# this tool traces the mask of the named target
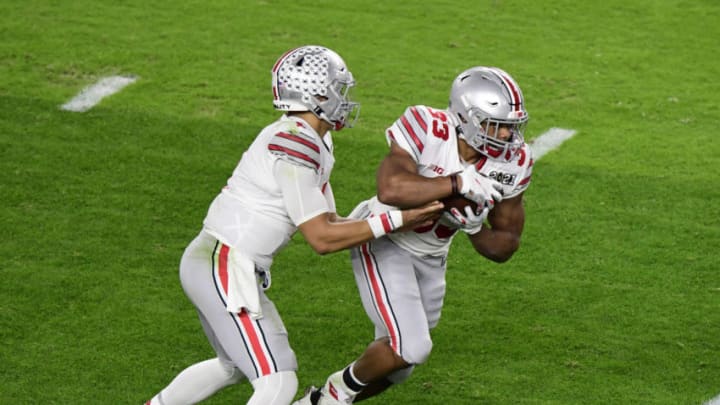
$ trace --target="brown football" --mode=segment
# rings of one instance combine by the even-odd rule
[[[456,208],[464,215],[466,206],[471,206],[473,211],[476,211],[478,207],[476,203],[460,195],[453,195],[440,200],[444,205],[444,210],[449,212],[452,207]]]

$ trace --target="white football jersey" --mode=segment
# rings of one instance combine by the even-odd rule
[[[332,192],[325,192],[334,163],[332,138],[329,132],[321,137],[301,118],[284,116],[263,129],[243,155],[226,185],[213,201],[204,220],[204,229],[223,243],[241,250],[261,268],[269,269],[275,253],[288,243],[299,224],[293,223],[284,202],[280,187],[273,175],[273,165],[280,158],[291,163],[313,169],[316,174],[316,184],[325,194],[330,212],[336,210]]]
[[[456,124],[447,110],[439,110],[424,106],[413,106],[407,108],[403,115],[385,131],[388,143],[395,143],[409,153],[417,164],[419,174],[429,178],[448,175],[462,171],[468,164],[459,157]],[[526,143],[514,158],[508,162],[495,156],[485,156],[475,164],[480,172],[500,182],[503,186],[504,198],[510,198],[518,195],[528,187],[530,181],[533,163],[530,149]],[[452,240],[457,230],[438,220],[432,225],[409,232],[393,233],[388,235],[396,244],[419,256],[443,256],[447,254]],[[392,208],[374,198],[370,200],[369,208],[374,215]]]

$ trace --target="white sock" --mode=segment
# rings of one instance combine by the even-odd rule
[[[364,388],[365,384],[356,379],[351,369],[354,363],[344,369],[332,374],[328,379],[324,388],[325,393],[328,394],[339,401],[350,404],[358,393]]]
[[[207,398],[219,390],[229,385],[239,382],[242,378],[242,374],[230,364],[224,364],[217,358],[213,358],[190,366],[177,375],[170,384],[149,401],[151,405],[179,405],[194,404]]]

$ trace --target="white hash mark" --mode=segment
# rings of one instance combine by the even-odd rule
[[[104,98],[118,92],[128,85],[134,83],[137,79],[131,76],[112,76],[103,78],[96,83],[83,89],[79,94],[63,105],[60,108],[64,110],[76,112],[84,112],[95,106]]]
[[[709,400],[702,405],[720,405],[720,395],[717,396]]]
[[[552,128],[545,132],[528,144],[531,148],[534,160],[538,160],[547,153],[559,147],[562,143],[576,134],[576,131],[571,129],[556,128]]]

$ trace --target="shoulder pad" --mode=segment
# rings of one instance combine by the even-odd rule
[[[293,129],[291,130],[278,132],[272,136],[268,144],[268,148],[269,152],[291,163],[307,167],[316,170],[320,167],[320,146],[321,141],[315,137],[297,130]]]
[[[428,107],[420,105],[408,107],[400,118],[395,121],[392,126],[387,129],[386,134],[388,141],[395,142],[413,155],[417,161],[422,153],[426,142],[428,129],[431,124],[432,118]]]

